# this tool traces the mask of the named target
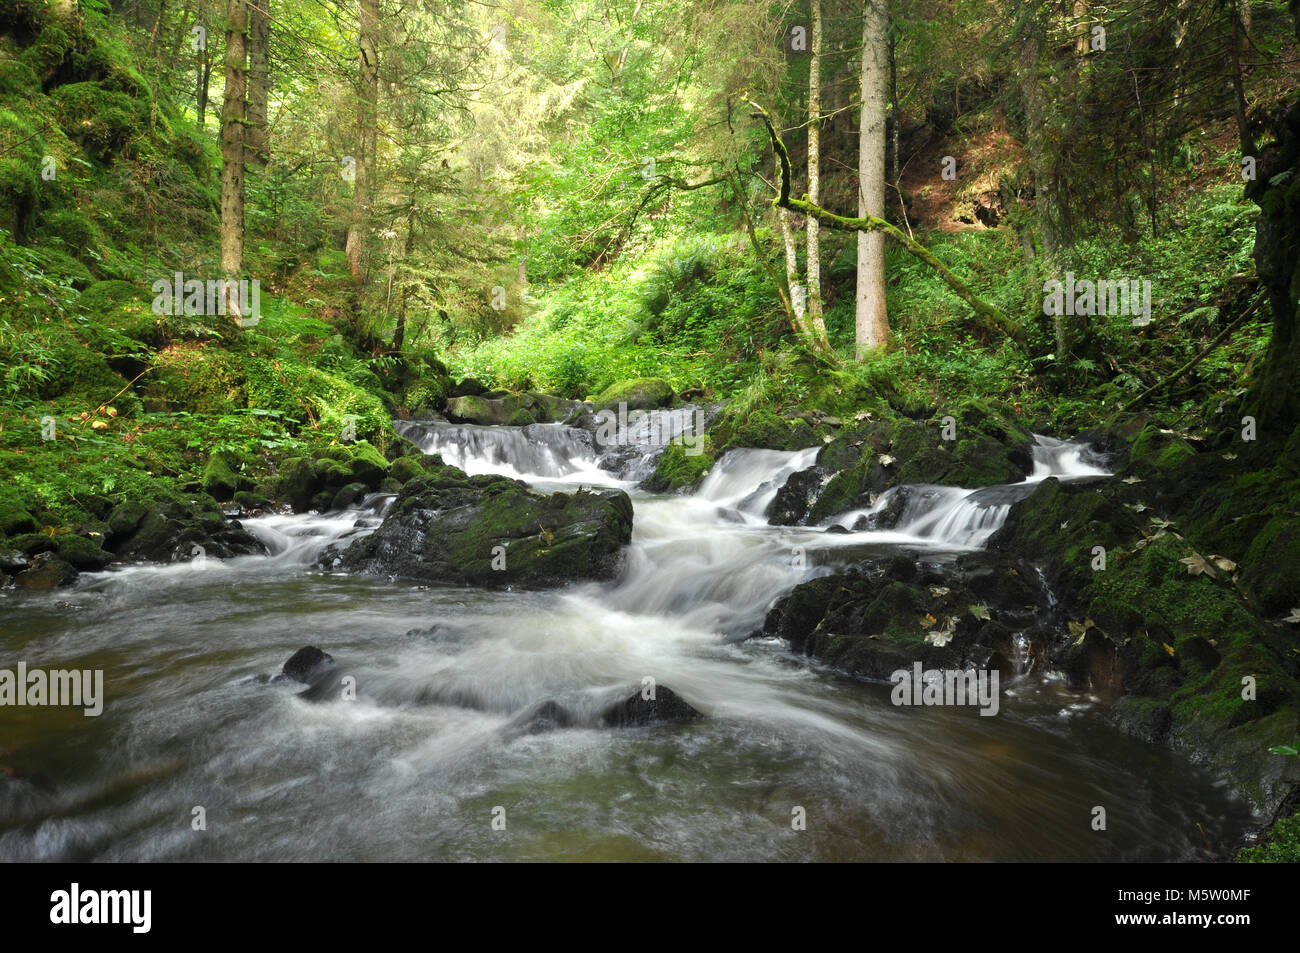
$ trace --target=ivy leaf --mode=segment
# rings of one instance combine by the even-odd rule
[[[1188,567],[1188,573],[1193,576],[1204,574],[1208,575],[1212,580],[1216,576],[1214,569],[1200,554],[1193,553],[1193,555],[1180,560],[1180,562]]]

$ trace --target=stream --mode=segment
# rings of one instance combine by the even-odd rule
[[[1042,478],[1098,479],[1106,473],[1079,445],[1040,437],[1029,482],[974,491],[935,487],[912,493],[894,531],[854,531],[868,511],[838,515],[843,532],[767,525],[762,513],[788,475],[811,465],[817,451],[730,451],[691,495],[653,496],[634,487],[653,467],[651,450],[637,448],[608,470],[585,432],[559,425],[496,428],[398,421],[404,435],[471,473],[504,473],[547,491],[605,484],[629,490],[635,507],[633,539],[620,579],[543,592],[483,590],[323,572],[313,564],[321,549],[375,527],[391,498],[377,495],[349,512],[268,516],[242,521],[271,555],[85,573],[73,588],[45,594],[0,590],[0,667],[103,669],[106,700],[99,718],[71,708],[0,707],[0,860],[207,861],[239,860],[1167,861],[1215,859],[1253,822],[1248,806],[1179,755],[1124,736],[1107,725],[1100,702],[1052,675],[1004,680],[998,717],[981,717],[974,707],[894,707],[888,685],[853,681],[753,634],[773,601],[801,581],[872,553],[922,552],[937,560],[982,546],[1012,503]],[[546,699],[589,713],[637,690],[647,675],[707,715],[687,725],[510,733],[511,719]],[[294,651],[308,643],[326,650],[357,683],[357,700],[316,703],[297,697],[302,685],[267,681]],[[1092,830],[1092,808],[1106,807],[1107,830]],[[202,807],[207,829],[193,829],[196,807]],[[807,829],[790,823],[801,807]]]

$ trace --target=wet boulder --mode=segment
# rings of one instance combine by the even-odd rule
[[[670,689],[658,684],[651,693],[639,690],[627,698],[608,706],[599,714],[599,724],[604,727],[641,727],[657,724],[685,723],[701,719],[705,716]]]
[[[284,664],[276,680],[287,679],[309,685],[315,684],[335,666],[333,657],[315,646],[308,645],[295,652]]]
[[[498,586],[549,587],[578,581],[613,578],[621,567],[623,546],[630,541],[633,515],[631,501],[623,491],[608,490],[547,494],[530,490],[524,482],[486,475],[470,477],[455,467],[445,466],[406,482],[377,531],[342,550],[330,546],[321,556],[322,567],[436,582]]]
[[[79,574],[73,566],[52,552],[41,552],[32,557],[28,567],[17,573],[13,584],[18,588],[36,591],[46,591],[66,586],[75,582]]]
[[[768,507],[765,515],[771,525],[785,526],[802,525],[807,523],[812,508],[831,475],[829,471],[819,465],[792,474],[780,488]]]

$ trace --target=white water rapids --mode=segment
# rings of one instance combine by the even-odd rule
[[[1244,809],[1177,757],[1106,728],[1091,701],[1050,680],[1004,686],[1001,714],[983,719],[972,709],[894,708],[886,687],[851,681],[794,656],[776,640],[750,639],[772,602],[800,582],[868,552],[947,555],[982,545],[1020,488],[919,488],[893,531],[829,533],[822,527],[772,527],[762,515],[786,477],[813,464],[817,451],[738,450],[724,455],[694,494],[655,497],[604,468],[584,434],[561,427],[479,428],[428,423],[404,425],[422,447],[471,472],[506,473],[548,490],[596,484],[629,488],[635,508],[634,536],[619,580],[546,592],[485,591],[325,573],[311,567],[323,546],[374,527],[389,499],[376,495],[361,510],[244,520],[272,554],[192,565],[127,568],[85,576],[75,589],[47,597],[0,590],[0,634],[7,654],[33,666],[103,668],[108,698],[101,718],[0,714],[0,780],[0,859],[11,860],[537,860],[888,860],[1183,859],[1207,856],[1196,823],[1225,838],[1244,823]],[[675,691],[707,717],[692,725],[618,729],[576,728],[512,737],[506,729],[519,714],[546,700],[586,715],[636,690],[647,675]],[[296,649],[319,645],[357,682],[356,701],[309,702],[290,684],[265,682]],[[1078,445],[1039,438],[1033,480],[1101,474]],[[1088,812],[1094,804],[1122,804],[1103,839],[1090,830]],[[189,824],[193,805],[205,805],[210,829],[198,837]],[[507,832],[491,829],[494,807],[505,807]],[[807,811],[807,831],[791,829],[793,808]],[[863,511],[833,520],[850,528]]]

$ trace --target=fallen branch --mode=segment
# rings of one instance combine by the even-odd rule
[[[1026,351],[1028,347],[1023,329],[1000,310],[976,295],[969,285],[955,274],[925,247],[883,219],[872,216],[850,217],[836,215],[807,200],[790,198],[791,174],[789,154],[766,111],[752,100],[748,103],[755,110],[752,117],[761,119],[767,129],[780,169],[780,187],[774,205],[802,213],[832,228],[865,232],[880,231],[935,270],[950,288],[974,310],[982,327],[992,332],[1004,334]]]
[[[1117,414],[1126,414],[1144,402],[1154,393],[1176,380],[1201,361],[1238,327],[1252,316],[1264,299],[1264,291],[1260,290],[1246,310],[1226,327],[1198,354],[1171,374],[1152,385],[1119,410]]]

